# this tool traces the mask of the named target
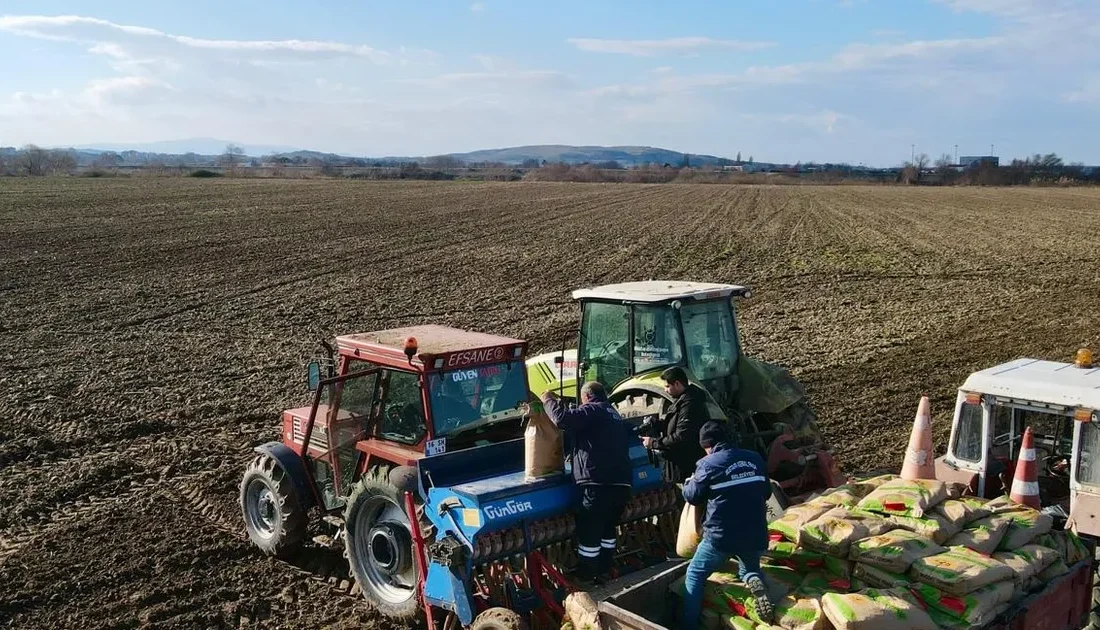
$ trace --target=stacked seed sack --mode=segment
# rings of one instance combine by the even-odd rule
[[[707,586],[703,625],[712,628],[783,628],[789,630],[864,630],[922,630],[978,628],[988,623],[1014,603],[1063,573],[1088,554],[1084,545],[1072,532],[1052,531],[1052,517],[1004,498],[991,501],[964,495],[965,487],[931,480],[906,481],[890,474],[848,483],[792,508],[769,525],[770,545],[761,563],[777,609],[770,627],[756,613],[751,593],[736,579],[736,565],[714,575]]]

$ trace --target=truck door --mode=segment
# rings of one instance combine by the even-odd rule
[[[979,396],[960,391],[957,396],[956,409],[949,444],[948,453],[936,460],[936,477],[942,481],[966,483],[978,496],[984,496],[987,482],[984,474],[989,464],[991,443],[989,415],[989,403]]]
[[[1069,525],[1076,533],[1100,537],[1100,427],[1096,421],[1081,422],[1077,420],[1074,424],[1073,443],[1073,456],[1071,460],[1071,503]]]

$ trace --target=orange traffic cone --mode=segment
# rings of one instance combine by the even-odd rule
[[[933,455],[930,410],[930,404],[927,396],[922,396],[918,408],[915,418],[900,477],[905,480],[928,479],[935,479],[935,468]]]
[[[1041,507],[1037,477],[1037,470],[1036,451],[1033,445],[1033,439],[1032,430],[1030,426],[1025,430],[1015,468],[1014,477],[1010,493],[1010,499],[1015,502],[1038,509]]]

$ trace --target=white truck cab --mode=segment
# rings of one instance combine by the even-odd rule
[[[1026,427],[1032,429],[1037,458],[1041,502],[1044,507],[1059,505],[1069,513],[1071,526],[1080,533],[1100,535],[1100,366],[1093,366],[1091,353],[1083,348],[1071,363],[1022,358],[979,371],[970,375],[959,389],[947,454],[935,460],[937,479],[967,482],[976,495],[990,497],[1006,493],[1011,484],[1017,455]]]

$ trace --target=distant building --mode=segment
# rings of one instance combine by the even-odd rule
[[[999,166],[999,156],[961,156],[959,159],[959,166],[965,169],[985,164],[995,166]]]

